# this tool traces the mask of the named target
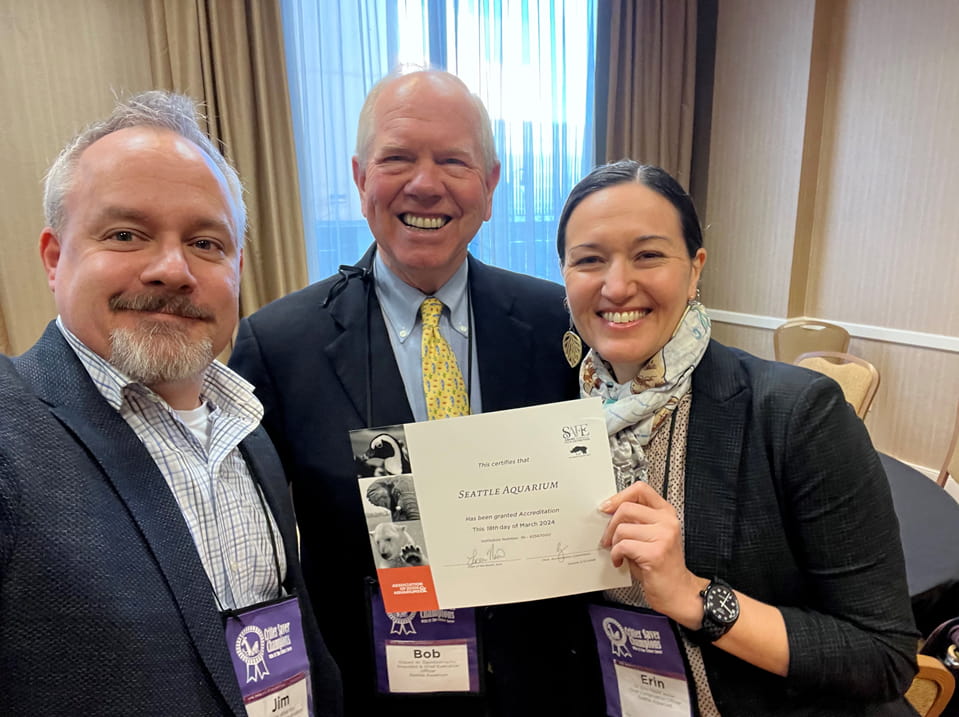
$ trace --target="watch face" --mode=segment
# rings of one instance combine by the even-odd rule
[[[740,610],[738,601],[732,589],[724,585],[713,583],[705,593],[705,612],[717,621],[723,624],[731,624],[738,618]]]

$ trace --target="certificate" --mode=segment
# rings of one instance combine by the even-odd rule
[[[360,491],[370,527],[370,539],[386,612],[446,609],[517,602],[627,586],[632,582],[627,567],[613,568],[608,551],[598,544],[609,518],[597,510],[600,503],[616,492],[601,401],[591,398],[512,410],[353,432],[351,438],[360,474]]]

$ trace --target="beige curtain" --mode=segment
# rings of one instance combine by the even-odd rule
[[[248,315],[259,307],[307,284],[306,258],[291,116],[288,95],[279,0],[147,0],[147,21],[155,87],[185,93],[205,103],[210,136],[221,142],[226,154],[238,170],[246,188],[249,219],[241,294],[241,314]]]
[[[691,168],[695,79],[696,33],[696,0],[608,0],[610,5],[608,42],[609,82],[606,110],[606,134],[605,161],[612,161],[626,157],[661,166],[688,188]],[[599,37],[597,64],[603,60],[601,53],[606,43]]]

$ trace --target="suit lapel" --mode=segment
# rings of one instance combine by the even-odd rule
[[[483,406],[484,413],[530,404],[527,390],[529,375],[536,368],[522,358],[532,355],[533,327],[514,315],[515,296],[497,283],[489,268],[469,255],[469,288],[473,309]]]
[[[413,422],[413,417],[392,348],[386,326],[373,287],[365,281],[355,279],[348,282],[342,293],[330,302],[329,310],[340,331],[325,347],[325,352],[346,393],[363,424],[372,427],[387,424]],[[368,270],[372,263],[373,249],[371,247],[358,264]],[[377,387],[371,402],[372,416],[368,407],[368,392],[372,385]]]
[[[16,360],[17,366],[38,396],[51,407],[51,412],[82,443],[97,462],[119,497],[153,555],[179,608],[185,625],[203,662],[226,700],[237,714],[245,713],[237,682],[225,643],[223,625],[210,583],[201,562],[191,535],[175,499],[155,463],[127,423],[99,394],[82,365],[52,322],[40,340],[28,353]]]
[[[737,487],[740,476],[745,428],[751,393],[739,366],[728,349],[712,341],[700,364],[693,373],[693,394],[687,444],[685,488],[685,539],[686,561],[691,571],[704,577],[722,577],[727,574],[733,551],[738,508]]]

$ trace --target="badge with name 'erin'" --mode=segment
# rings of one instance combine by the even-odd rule
[[[660,614],[648,611],[628,610],[592,604],[589,609],[598,648],[607,706],[607,714],[613,717],[688,717],[692,715],[685,662],[676,635],[668,618]]]
[[[226,623],[226,637],[235,672],[249,717],[307,717],[313,714],[309,659],[307,654],[298,600],[294,595],[229,614]]]

